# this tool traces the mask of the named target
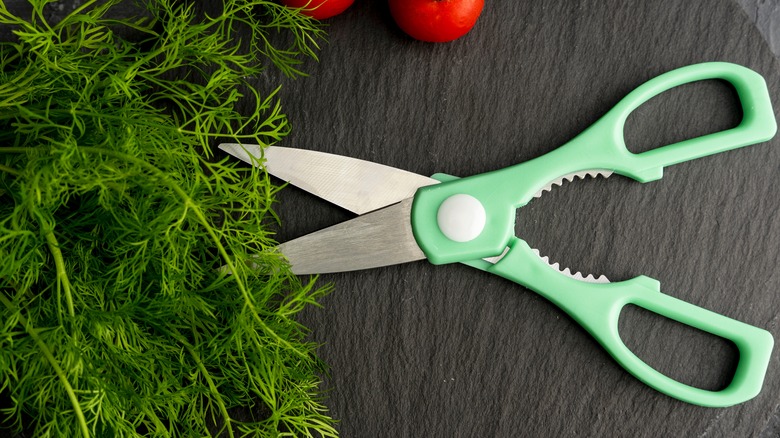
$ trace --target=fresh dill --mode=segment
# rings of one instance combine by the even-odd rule
[[[334,424],[321,400],[319,377],[325,370],[296,315],[306,306],[315,305],[328,289],[299,281],[273,248],[274,201],[277,190],[265,172],[213,156],[212,147],[220,140],[270,144],[285,136],[290,128],[273,90],[257,91],[245,82],[271,66],[290,76],[302,76],[301,62],[315,57],[325,33],[315,21],[268,0],[223,0],[220,10],[204,13],[185,1],[144,0],[137,17],[115,18],[119,0],[87,0],[55,24],[45,19],[51,0],[30,0],[30,14],[13,13],[0,1],[0,25],[13,30],[13,40],[0,43],[0,377],[0,397],[8,401],[0,414],[0,428],[41,436],[336,436]],[[270,269],[260,272],[248,268],[259,260]]]

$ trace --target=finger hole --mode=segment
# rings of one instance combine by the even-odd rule
[[[728,386],[734,375],[739,359],[738,349],[731,341],[670,319],[635,305],[627,305],[621,312],[618,325],[620,336],[625,345],[639,358],[657,371],[681,383],[698,388],[718,392]]]
[[[638,154],[682,141],[730,129],[739,125],[743,116],[741,105],[736,91],[732,85],[726,81],[713,79],[689,83],[673,88],[654,97],[637,108],[629,115],[624,127],[624,136],[627,148],[630,152]]]

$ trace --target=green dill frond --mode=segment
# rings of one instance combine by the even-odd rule
[[[0,1],[0,25],[13,27],[14,41],[0,43],[0,376],[0,396],[11,401],[0,412],[0,428],[42,436],[337,436],[318,389],[324,368],[296,315],[329,291],[300,281],[276,252],[271,225],[278,220],[272,209],[277,189],[262,170],[215,158],[211,148],[221,139],[268,145],[284,137],[290,128],[273,90],[262,92],[247,86],[246,79],[273,67],[290,76],[301,75],[301,62],[315,56],[324,35],[317,23],[268,0],[225,0],[217,13],[203,13],[190,4],[171,0],[145,0],[138,17],[116,18],[112,12],[123,2],[88,0],[55,24],[46,22],[47,0],[31,0],[31,15],[19,18]],[[252,261],[269,267],[263,273],[248,268]],[[252,415],[235,416],[236,409],[248,409]],[[274,32],[289,38],[282,47]]]

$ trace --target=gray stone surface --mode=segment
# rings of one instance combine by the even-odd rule
[[[758,30],[766,40],[770,48],[776,55],[780,54],[780,2],[777,0],[736,0],[742,7],[748,15],[749,19],[756,25]]]
[[[462,40],[440,46],[411,41],[394,27],[384,2],[359,1],[344,14],[329,21],[330,43],[323,47],[320,63],[306,65],[312,77],[286,82],[280,97],[296,129],[283,145],[333,152],[371,160],[423,174],[439,172],[465,176],[500,168],[547,153],[582,131],[635,87],[654,76],[683,65],[710,60],[732,61],[752,68],[766,76],[776,108],[780,97],[778,4],[759,0],[657,0],[641,2],[552,0],[547,2],[489,1],[474,32]],[[542,298],[514,284],[462,265],[435,266],[422,262],[367,271],[323,276],[320,281],[334,282],[335,292],[303,318],[332,372],[325,385],[327,403],[345,437],[452,436],[701,436],[780,436],[780,358],[774,352],[763,391],[755,400],[727,409],[708,409],[685,404],[653,391],[626,373],[570,318]],[[520,209],[516,233],[557,260],[578,270],[603,273],[617,280],[643,274],[659,279],[666,293],[771,331],[778,339],[780,302],[780,140],[670,167],[661,181],[643,185],[621,178],[574,182]],[[627,308],[620,325],[623,338],[649,363],[679,379],[709,388],[725,386],[736,356],[728,344]],[[684,88],[647,104],[631,120],[625,134],[633,148],[646,148],[729,126],[739,119],[732,97],[724,87],[712,85]],[[284,226],[278,233],[282,241],[352,217],[295,189],[286,189],[277,208]],[[261,90],[280,78],[258,78]]]
[[[711,60],[731,61],[748,66],[766,76],[775,103],[780,89],[777,59],[740,5],[732,1],[560,2],[490,2],[472,35],[448,45],[430,45],[409,40],[394,27],[382,3],[358,3],[345,14],[330,21],[330,41],[308,79],[289,83],[280,95],[297,129],[283,145],[347,154],[424,174],[439,172],[465,176],[511,165],[548,152],[582,131],[632,89],[656,75],[682,65]],[[707,409],[681,403],[649,389],[619,368],[575,322],[544,300],[518,286],[464,266],[415,264],[321,277],[337,286],[335,292],[305,318],[333,371],[327,384],[329,404],[345,436],[771,436],[777,432],[778,354],[774,353],[763,392],[751,402],[725,409]],[[564,264],[621,279],[643,274],[659,279],[665,293],[778,333],[780,236],[778,215],[780,152],[776,141],[671,167],[661,181],[643,185],[620,178],[572,183],[519,210],[517,234]],[[713,389],[727,384],[736,356],[727,343],[629,309],[622,315],[621,335],[648,363],[682,380]],[[727,127],[740,119],[726,88],[711,84],[684,88],[649,103],[632,117],[625,133],[632,148],[642,149]],[[284,225],[278,237],[283,241],[351,217],[296,190],[286,190],[278,209]]]

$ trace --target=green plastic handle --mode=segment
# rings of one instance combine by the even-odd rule
[[[552,181],[569,173],[598,169],[606,169],[642,182],[651,181],[663,177],[663,167],[692,159],[765,141],[773,137],[777,127],[765,81],[759,74],[747,68],[730,63],[714,62],[693,65],[670,71],[645,83],[630,93],[593,125],[566,144],[544,155],[523,163],[495,171],[419,189],[416,194],[412,212],[412,221],[416,239],[430,261],[435,264],[451,263],[493,256],[501,253],[513,235],[515,210],[529,202],[538,191]],[[743,118],[739,125],[730,129],[690,139],[637,154],[632,153],[626,148],[623,133],[625,122],[632,111],[653,97],[676,86],[707,79],[723,79],[734,86],[742,106]],[[454,242],[441,233],[437,220],[437,211],[444,201],[456,194],[467,194],[477,199],[483,206],[486,213],[485,229],[474,239],[466,242]]]
[[[707,407],[725,407],[744,402],[756,396],[761,390],[774,343],[772,335],[767,331],[724,316],[664,294],[660,292],[660,284],[657,280],[644,276],[621,282],[609,283],[589,283],[563,275],[543,261],[522,238],[512,237],[503,257],[495,263],[481,259],[462,262],[467,265],[501,276],[537,292],[566,312],[589,332],[622,367],[641,381],[662,393],[686,402]],[[738,347],[740,358],[731,383],[721,391],[710,391],[684,384],[662,374],[641,360],[623,343],[618,331],[618,319],[621,311],[626,304],[633,304],[660,315],[731,341]],[[434,178],[442,182],[455,181],[457,177],[437,173]]]
[[[492,172],[461,179],[437,175],[443,183],[421,188],[416,193],[411,216],[414,236],[427,258],[434,264],[461,262],[502,276],[534,290],[560,307],[586,328],[623,367],[646,384],[666,394],[687,402],[704,406],[721,407],[743,402],[755,396],[761,389],[773,346],[773,337],[766,331],[734,320],[661,293],[658,281],[645,277],[609,284],[592,284],[569,278],[551,268],[532,252],[526,243],[513,235],[516,209],[528,203],[538,191],[557,178],[575,172],[604,169],[644,182],[662,178],[664,166],[768,140],[775,135],[777,127],[765,82],[760,75],[744,67],[727,63],[704,63],[681,68],[656,77],[634,90],[592,126],[560,148],[530,161]],[[665,376],[640,360],[624,345],[617,332],[617,322],[620,311],[627,304],[633,304],[674,320],[732,341],[739,348],[740,358],[734,378],[728,387],[720,391],[710,391],[689,386]],[[623,133],[625,122],[632,111],[653,97],[676,86],[705,79],[721,79],[733,84],[742,105],[743,119],[737,127],[635,154],[626,149]],[[485,210],[479,214],[468,211],[469,222],[480,222],[481,232],[460,242],[448,238],[439,226],[438,208],[457,195],[467,195]],[[506,254],[495,264],[482,260],[502,253]]]
[[[504,257],[494,265],[484,261],[476,262],[477,267],[511,280],[539,293],[565,311],[591,334],[622,367],[641,381],[660,392],[686,402],[707,407],[725,407],[744,402],[756,396],[761,390],[773,347],[773,337],[769,332],[680,300],[660,292],[660,283],[653,279],[643,276],[620,282],[601,284],[583,282],[563,275],[542,261],[524,241],[516,238],[510,242],[510,249]],[[739,362],[731,382],[726,388],[718,391],[705,390],[681,383],[659,372],[638,358],[622,341],[618,332],[618,320],[621,311],[626,304],[632,304],[676,321],[732,341],[739,350]]]

